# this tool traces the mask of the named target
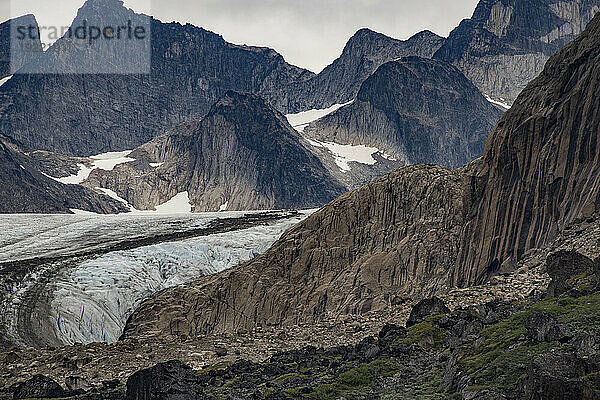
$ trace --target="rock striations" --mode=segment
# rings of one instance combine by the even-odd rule
[[[305,135],[322,141],[346,144],[361,144],[378,148],[407,164],[426,162],[453,168],[462,166],[483,154],[485,141],[502,113],[484,98],[475,86],[456,68],[444,62],[416,57],[408,57],[384,64],[363,83],[354,102],[319,120],[305,129]]]
[[[179,193],[186,192],[195,211],[278,209],[294,209],[319,207],[346,191],[328,172],[318,158],[305,147],[299,134],[290,126],[285,117],[272,108],[261,97],[230,91],[216,103],[206,117],[199,121],[185,123],[172,131],[135,150],[130,156],[138,161],[117,166],[113,171],[95,170],[85,185],[111,189],[138,209],[150,209],[169,200]]]
[[[472,180],[475,195],[478,199],[473,220],[467,227],[454,279],[456,284],[465,285],[481,282],[488,271],[493,273],[502,267],[509,268],[530,249],[539,247],[553,238],[571,222],[590,217],[600,209],[600,99],[597,95],[600,91],[600,16],[594,18],[579,38],[550,59],[541,75],[530,84],[517,99],[513,107],[504,116],[487,142],[482,166]]]
[[[511,104],[524,87],[541,72],[549,57],[578,36],[600,8],[600,0],[564,0],[560,1],[540,0],[527,1],[515,0],[481,0],[478,5],[471,19],[464,20],[450,35],[433,57],[449,62],[456,66],[485,94],[496,100]]]
[[[569,223],[591,216],[598,210],[600,181],[599,159],[600,105],[597,94],[600,89],[600,19],[598,15],[581,36],[549,61],[544,71],[522,94],[511,111],[505,114],[488,140],[484,157],[457,171],[425,165],[405,167],[336,200],[288,232],[268,251],[251,262],[220,274],[199,280],[187,287],[165,291],[144,303],[131,317],[125,331],[125,337],[195,335],[206,332],[248,329],[260,324],[290,324],[321,319],[328,315],[359,313],[384,307],[407,295],[431,294],[446,290],[451,283],[463,286],[484,281],[488,274],[519,259],[527,250],[547,244]]]
[[[329,314],[360,313],[381,308],[387,304],[395,304],[412,293],[434,293],[445,288],[459,250],[460,233],[468,208],[464,196],[466,182],[461,173],[436,166],[408,166],[378,179],[369,185],[344,195],[289,231],[268,251],[251,262],[220,274],[200,280],[188,287],[163,292],[141,306],[128,323],[125,335],[197,335],[209,331],[229,332],[248,329],[257,324],[270,324],[314,322]]]
[[[128,211],[123,205],[107,196],[101,195],[78,185],[65,185],[54,180],[40,172],[34,159],[23,153],[9,140],[0,135],[0,213],[71,213],[75,209],[100,213],[115,213]]]

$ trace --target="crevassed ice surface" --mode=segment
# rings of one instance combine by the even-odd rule
[[[39,257],[51,257],[69,255],[82,251],[89,251],[106,248],[126,240],[142,239],[168,233],[183,232],[192,229],[205,227],[215,218],[238,217],[245,214],[242,212],[228,212],[224,213],[208,213],[173,216],[156,214],[140,215],[132,214],[104,215],[0,215],[0,263]]]
[[[265,251],[289,228],[308,216],[313,211],[306,211],[294,217],[241,230],[215,234],[178,241],[160,243],[128,250],[109,251],[82,261],[73,257],[73,264],[59,272],[52,280],[51,316],[58,338],[66,344],[100,342],[112,343],[119,339],[127,319],[142,301],[160,290],[190,282],[202,276],[218,272],[248,260]],[[240,212],[226,212],[173,216],[149,215],[95,216],[63,215],[57,216],[0,216],[0,262],[43,256],[64,256],[69,259],[81,251],[116,244],[124,240],[148,237],[207,226],[214,218],[239,217],[248,213]]]

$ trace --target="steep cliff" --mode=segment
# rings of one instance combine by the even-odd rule
[[[493,273],[502,267],[507,270],[527,251],[548,242],[571,222],[592,216],[600,208],[600,98],[600,16],[593,19],[578,39],[550,59],[541,75],[530,84],[517,99],[512,109],[505,114],[488,140],[482,166],[472,181],[479,201],[475,209],[475,216],[466,229],[454,278],[455,284],[466,285],[481,282],[489,271]]]
[[[190,286],[166,291],[147,301],[131,318],[126,329],[126,335],[196,335],[209,331],[229,332],[248,329],[258,324],[281,324],[310,323],[330,315],[365,312],[400,302],[412,293],[434,293],[446,287],[457,255],[460,232],[468,207],[464,197],[466,182],[461,173],[439,167],[418,165],[402,168],[336,200],[289,231],[268,251],[254,260],[218,275],[201,279]]]
[[[86,188],[76,185],[64,185],[46,176],[39,171],[34,160],[22,152],[8,139],[0,135],[0,213],[71,213],[71,209],[75,209],[99,213],[115,213],[128,211],[120,203],[106,196],[98,194]]]
[[[318,320],[328,315],[359,313],[383,307],[403,296],[427,294],[447,290],[451,282],[460,286],[479,283],[502,267],[506,270],[528,250],[547,244],[571,223],[593,216],[600,208],[600,136],[600,16],[596,16],[578,39],[550,59],[542,74],[524,90],[511,110],[504,115],[488,140],[484,157],[457,171],[421,165],[402,168],[358,190],[344,195],[289,231],[268,251],[253,261],[218,275],[202,279],[189,286],[164,292],[145,302],[132,316],[125,331],[126,337],[149,336],[197,335],[204,332],[245,330],[258,324],[291,324]]]
[[[0,88],[0,131],[24,144],[28,150],[47,150],[69,155],[86,156],[111,151],[128,150],[141,145],[183,122],[202,118],[216,101],[230,89],[256,93],[269,92],[293,82],[306,80],[315,75],[307,71],[287,64],[281,55],[270,49],[235,45],[226,42],[221,36],[197,27],[175,23],[164,23],[135,13],[116,0],[89,0],[79,11],[72,25],[77,27],[95,20],[99,27],[114,25],[114,21],[136,20],[142,25],[147,22],[151,31],[151,60],[129,60],[126,51],[94,46],[91,50],[67,38],[61,39],[46,53]],[[109,68],[114,60],[124,60],[126,67],[121,74],[79,74],[75,72],[94,68],[93,61],[101,62],[104,52],[111,57],[105,62]],[[141,71],[150,66],[150,74],[132,73],[137,66]],[[49,72],[42,74],[26,72]]]
[[[95,170],[85,185],[111,189],[138,209],[150,209],[169,200],[179,193],[188,192],[190,202],[196,211],[217,211],[222,207],[228,210],[291,209],[320,207],[346,191],[328,172],[318,158],[304,146],[299,135],[288,123],[284,116],[271,107],[259,96],[230,91],[216,103],[206,117],[199,121],[185,123],[172,131],[137,149],[128,156],[137,161],[120,165],[111,171]]]
[[[6,78],[26,64],[32,61],[42,53],[42,46],[39,38],[26,36],[21,39],[19,32],[19,27],[27,30],[31,27],[34,31],[38,29],[38,25],[34,16],[30,14],[3,22],[0,26],[0,79]]]
[[[429,31],[424,31],[417,34],[405,41],[394,39],[368,29],[361,29],[348,41],[341,55],[330,65],[317,75],[305,81],[293,83],[287,87],[283,87],[273,93],[263,93],[266,98],[277,108],[288,113],[293,113],[310,109],[324,109],[336,104],[344,104],[354,99],[359,90],[361,85],[378,67],[387,62],[406,56],[416,56],[431,58],[445,40]]]
[[[363,83],[355,101],[317,121],[303,131],[309,137],[336,143],[373,146],[382,150],[407,164],[426,162],[453,168],[459,167],[482,155],[485,141],[502,113],[484,98],[475,86],[456,68],[444,62],[416,57],[406,57],[383,65]]]
[[[456,66],[485,94],[495,99],[511,104],[523,88],[540,73],[549,57],[579,35],[600,8],[600,0],[534,0],[530,1],[512,0],[481,0],[478,5],[471,19],[464,20],[450,35],[443,45],[435,54],[435,58],[444,60]]]

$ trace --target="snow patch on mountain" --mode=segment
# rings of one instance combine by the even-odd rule
[[[11,79],[13,75],[9,75],[11,76],[8,76],[4,78],[0,79],[0,86],[4,85],[7,81]]]
[[[127,157],[133,152],[131,151],[105,153],[89,157],[92,160],[90,168],[84,164],[78,164],[79,170],[77,174],[61,178],[57,178],[44,174],[45,175],[50,178],[64,184],[80,184],[87,180],[94,169],[100,169],[110,171],[112,171],[117,165],[129,162],[135,161],[135,159]]]
[[[190,203],[189,195],[187,191],[175,195],[171,200],[166,202],[161,205],[155,207],[158,213],[167,214],[171,214],[192,213],[192,207]]]
[[[488,102],[489,102],[500,107],[505,110],[508,110],[512,107],[507,103],[506,103],[504,99],[496,100],[493,99],[489,96],[485,94],[484,95],[484,96]]]
[[[394,161],[393,157],[389,156],[377,148],[363,145],[344,145],[331,142],[323,142],[311,139],[305,138],[312,146],[325,148],[332,154],[337,165],[343,173],[351,171],[350,163],[355,162],[368,165],[375,165],[378,161],[372,156],[379,153],[381,157]]]
[[[354,102],[352,101],[347,103],[341,104],[337,104],[325,109],[314,109],[294,114],[290,114],[286,115],[286,117],[291,126],[301,133],[303,132],[305,127],[311,123],[327,115],[332,113],[345,106]]]

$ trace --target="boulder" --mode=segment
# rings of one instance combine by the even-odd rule
[[[547,297],[551,298],[555,297],[566,296],[576,297],[588,294],[596,290],[600,282],[599,275],[598,263],[574,251],[559,251],[549,256],[546,262],[546,268],[548,273],[552,279],[547,292]]]
[[[590,400],[598,400],[598,396],[584,377],[595,372],[586,360],[578,357],[572,352],[562,351],[551,351],[534,357],[527,369],[527,378],[521,383],[522,399],[535,400],[562,400],[567,399]]]
[[[447,307],[443,301],[436,297],[431,298],[423,300],[416,304],[411,311],[409,318],[406,324],[407,328],[417,324],[425,321],[428,317],[450,313],[450,309]]]
[[[66,392],[57,382],[50,378],[39,374],[29,380],[17,386],[13,393],[13,399],[17,400],[22,399],[39,399],[50,398],[54,399],[64,397],[66,396]]]
[[[200,400],[197,388],[198,381],[192,369],[188,366],[179,361],[170,361],[159,364],[151,368],[137,372],[128,379],[127,383],[126,400]]]
[[[75,393],[85,393],[90,391],[94,389],[94,386],[86,379],[82,377],[76,376],[70,376],[65,379],[65,384],[67,388],[71,391]]]
[[[547,313],[534,311],[528,317],[525,322],[525,326],[528,331],[527,337],[534,343],[552,342],[557,341],[565,343],[569,341],[574,335],[571,329],[567,326],[558,322],[554,317]]]

